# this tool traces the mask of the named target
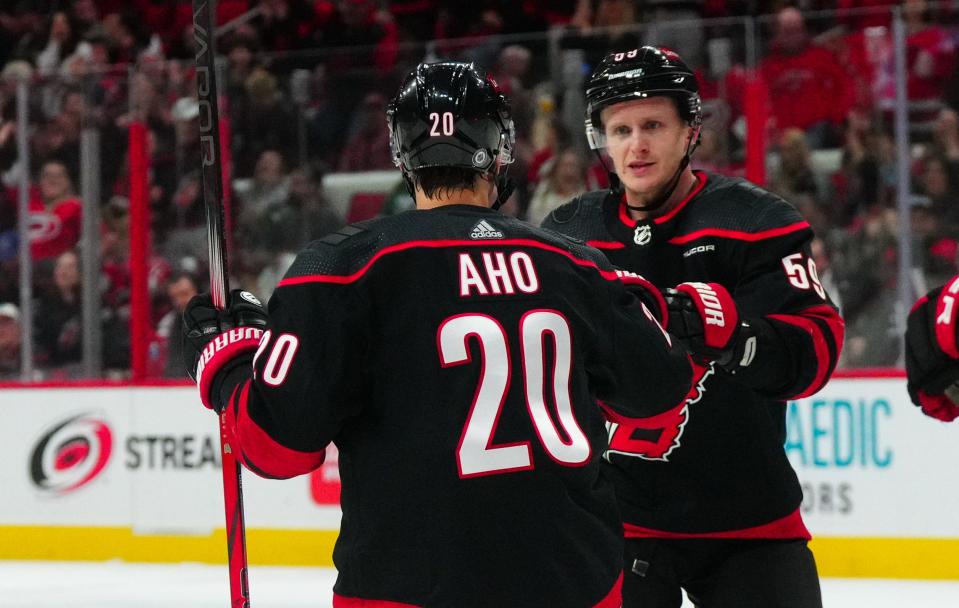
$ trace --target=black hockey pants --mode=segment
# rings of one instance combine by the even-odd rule
[[[623,593],[623,608],[681,608],[683,588],[698,608],[823,608],[815,559],[804,540],[686,539],[626,539]]]

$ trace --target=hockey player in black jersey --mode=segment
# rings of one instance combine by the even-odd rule
[[[956,327],[959,314],[959,274],[942,286],[932,290],[915,303],[909,315],[905,337],[906,353],[907,388],[912,401],[928,416],[946,422],[954,421],[959,415],[959,332]]]
[[[333,607],[554,608],[620,607],[622,526],[610,481],[599,474],[606,443],[606,419],[621,423],[661,413],[686,400],[694,367],[682,345],[672,343],[656,321],[666,319],[665,300],[642,278],[616,271],[600,253],[564,237],[501,215],[492,207],[514,143],[507,99],[470,64],[442,63],[418,66],[388,108],[393,151],[417,203],[416,210],[351,226],[313,243],[300,254],[270,299],[268,316],[240,293],[231,311],[217,312],[206,297],[193,300],[186,313],[186,335],[200,360],[195,373],[203,403],[224,413],[241,461],[256,474],[283,479],[317,468],[331,440],[339,449],[343,519],[333,558],[338,571]]]
[[[820,282],[809,250],[813,234],[807,222],[784,200],[746,181],[692,170],[689,165],[703,119],[696,78],[675,52],[647,46],[606,56],[588,81],[586,131],[592,149],[606,152],[612,165],[612,190],[586,193],[554,211],[542,225],[600,248],[614,265],[642,275],[666,291],[670,312],[667,329],[701,360],[713,362],[698,391],[683,407],[634,425],[612,423],[605,472],[615,483],[627,535],[623,605],[627,608],[679,608],[683,588],[698,606],[709,608],[819,607],[821,603],[817,572],[800,511],[803,493],[784,452],[786,400],[814,394],[827,382],[837,361],[843,340],[843,322]]]

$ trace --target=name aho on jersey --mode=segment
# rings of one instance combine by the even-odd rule
[[[513,295],[517,293],[531,294],[539,291],[539,281],[535,267],[529,254],[523,251],[511,252],[486,252],[474,254],[463,252],[459,253],[459,296],[464,297],[479,295]]]

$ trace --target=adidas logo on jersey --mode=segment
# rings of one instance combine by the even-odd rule
[[[485,220],[481,220],[473,227],[470,234],[470,238],[475,239],[500,239],[504,238],[503,232],[499,231]]]

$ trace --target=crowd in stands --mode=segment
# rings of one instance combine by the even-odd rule
[[[814,249],[821,279],[843,308],[848,336],[843,365],[850,367],[896,366],[900,355],[894,294],[900,226],[896,209],[895,68],[891,8],[901,5],[906,36],[912,203],[911,227],[920,293],[956,272],[959,229],[959,27],[954,3],[935,4],[924,0],[810,0],[767,2],[728,0],[561,0],[546,2],[507,0],[218,0],[221,115],[228,124],[231,267],[236,283],[266,299],[301,246],[357,217],[357,211],[334,208],[323,194],[324,178],[331,173],[393,170],[385,119],[385,104],[406,72],[419,61],[444,58],[474,61],[487,68],[512,101],[518,139],[511,173],[518,186],[505,210],[537,224],[555,207],[582,191],[607,186],[606,170],[588,150],[582,132],[582,81],[605,52],[655,43],[674,48],[699,74],[707,117],[693,162],[696,168],[733,175],[745,175],[746,87],[753,79],[765,83],[769,158],[766,186],[796,205],[820,235]],[[0,4],[0,256],[0,379],[18,378],[21,317],[18,282],[17,206],[22,169],[17,146],[17,82],[29,82],[30,249],[34,268],[33,353],[42,378],[76,377],[81,357],[79,248],[83,210],[99,204],[99,285],[103,300],[104,367],[120,376],[129,372],[130,228],[129,126],[141,123],[148,129],[151,311],[155,332],[151,374],[182,376],[175,363],[178,317],[190,295],[206,286],[206,240],[193,60],[192,6],[189,0],[13,0]],[[80,133],[88,127],[98,131],[101,202],[80,200]],[[395,191],[369,200],[373,213],[397,213],[413,205],[398,177]],[[746,20],[756,26],[756,40],[747,41]]]

